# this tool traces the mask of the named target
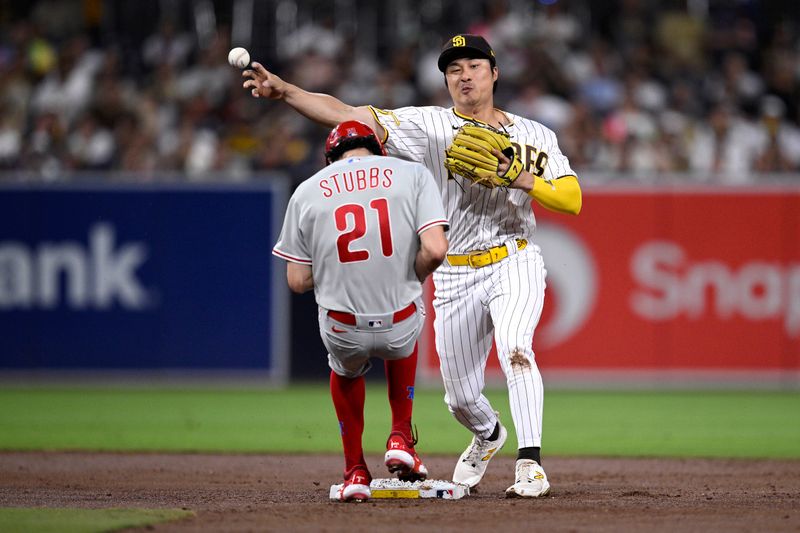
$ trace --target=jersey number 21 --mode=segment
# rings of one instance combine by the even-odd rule
[[[348,263],[368,260],[370,256],[369,250],[363,249],[350,249],[350,244],[364,236],[368,229],[365,208],[359,204],[346,204],[337,208],[334,213],[336,228],[340,233],[337,239],[338,258],[341,263]],[[386,257],[393,255],[393,247],[387,198],[378,198],[370,201],[369,206],[376,212],[382,253]],[[354,222],[353,228],[348,232],[348,215],[352,215]]]

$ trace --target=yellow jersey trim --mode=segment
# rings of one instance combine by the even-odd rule
[[[384,135],[382,141],[381,139],[381,144],[385,144],[388,139],[389,135],[389,131],[387,127],[382,123],[378,116],[378,110],[374,106],[370,105],[368,107],[373,116],[378,124],[382,126],[384,130]],[[389,115],[394,116],[393,112],[382,113]]]
[[[495,127],[487,123],[464,114],[457,111],[453,106],[452,110],[455,115],[465,120],[474,122],[496,129]],[[498,108],[492,108],[499,112],[508,120],[508,124],[504,125],[512,126],[514,125],[513,121],[506,112]]]

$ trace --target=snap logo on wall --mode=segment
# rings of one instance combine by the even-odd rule
[[[597,294],[597,277],[596,268],[590,252],[580,239],[572,232],[559,225],[541,222],[537,225],[535,241],[541,248],[547,272],[546,281],[548,289],[547,298],[554,298],[554,312],[546,323],[542,324],[537,332],[536,347],[549,348],[562,343],[577,333],[587,320],[594,306]]]
[[[150,298],[137,276],[137,271],[147,259],[147,249],[144,243],[138,242],[116,243],[114,227],[110,223],[102,222],[89,227],[87,244],[72,241],[52,242],[43,242],[34,248],[22,242],[10,241],[0,242],[0,310],[21,309],[54,309],[63,303],[73,309],[109,309],[116,303],[125,310],[141,310],[148,306]]]
[[[650,241],[640,246],[631,257],[631,273],[640,288],[632,293],[630,301],[632,310],[642,318],[657,321],[665,321],[683,315],[691,319],[700,319],[709,315],[725,320],[737,315],[753,321],[782,319],[785,331],[791,337],[800,336],[800,264],[782,264],[776,261],[753,260],[735,268],[717,260],[692,261],[680,245],[671,241]]]

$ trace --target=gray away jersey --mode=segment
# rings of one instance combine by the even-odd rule
[[[419,234],[435,225],[447,225],[440,194],[429,171],[420,164],[385,156],[367,156],[341,160],[326,167],[300,185],[290,199],[280,237],[273,250],[273,254],[288,261],[312,266],[316,301],[321,307],[358,314],[380,314],[392,312],[406,306],[421,295],[422,287],[415,274],[414,265],[419,246]]]
[[[474,121],[458,113],[455,108],[430,107],[408,107],[391,110],[371,108],[375,117],[386,130],[388,137],[384,139],[387,150],[390,154],[424,164],[433,174],[441,191],[451,228],[448,234],[450,253],[462,253],[497,245],[516,237],[531,239],[536,225],[530,197],[525,191],[515,189],[487,188],[475,185],[460,176],[450,179],[444,165],[445,149],[451,144],[456,131],[463,125]],[[575,174],[566,158],[559,149],[555,133],[537,122],[504,112],[511,122],[504,127],[526,170],[547,180]]]

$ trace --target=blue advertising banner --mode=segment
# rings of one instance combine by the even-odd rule
[[[280,263],[270,255],[280,227],[288,191],[281,180],[275,186],[243,187],[140,186],[134,187],[0,187],[0,369],[192,369],[259,370],[283,379],[287,374],[287,294]]]

